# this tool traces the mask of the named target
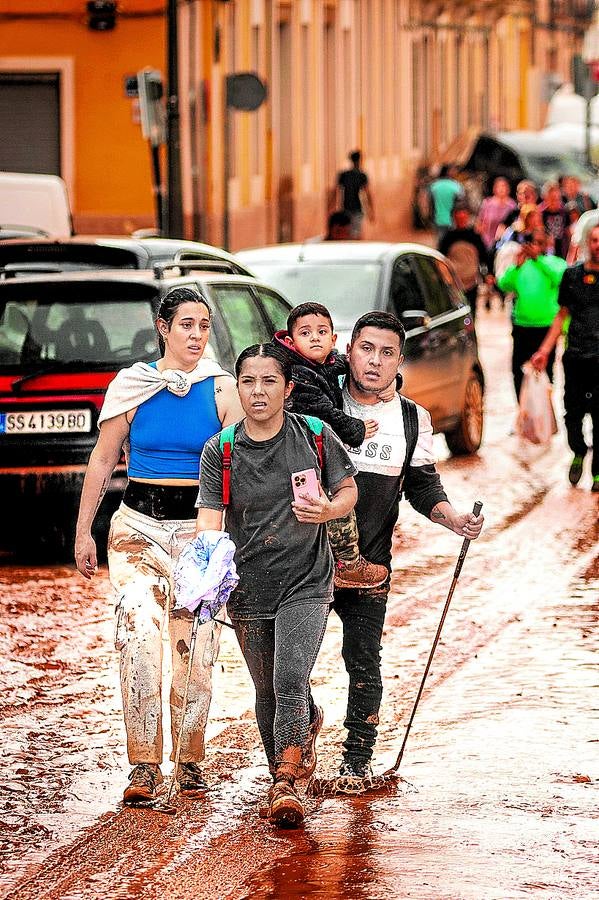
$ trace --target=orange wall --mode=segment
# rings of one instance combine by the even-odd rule
[[[149,149],[141,134],[140,125],[132,120],[133,101],[124,94],[124,77],[146,66],[160,69],[165,77],[165,19],[160,15],[138,18],[118,16],[115,30],[106,32],[91,31],[85,24],[85,2],[30,0],[9,2],[0,0],[0,56],[31,57],[64,56],[74,59],[75,104],[74,143],[75,174],[74,181],[74,217],[92,227],[94,220],[102,221],[113,230],[125,229],[151,223],[153,219],[153,206]],[[10,19],[2,14],[33,12],[66,13],[70,18]],[[164,4],[156,0],[149,2],[119,3],[129,12],[159,11]]]

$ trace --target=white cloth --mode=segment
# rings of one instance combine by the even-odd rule
[[[350,396],[348,389],[343,388],[343,406],[346,414],[363,420],[375,419],[380,427],[373,437],[365,439],[359,448],[346,448],[354,464],[359,471],[394,476],[401,474],[406,454],[406,443],[401,402],[398,394],[389,402],[381,402],[371,405],[360,404]],[[430,415],[424,408],[416,404],[418,417],[418,439],[410,465],[416,467],[436,463],[433,449],[433,430]]]
[[[178,396],[185,397],[193,384],[213,376],[232,376],[221,367],[216,361],[202,358],[190,373],[174,369],[166,369],[162,372],[146,363],[139,362],[118,372],[108,386],[97,425],[137,407],[165,388]]]

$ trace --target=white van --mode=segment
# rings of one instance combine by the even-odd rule
[[[0,172],[0,237],[18,236],[23,237],[30,233],[36,236],[45,236],[55,238],[64,238],[72,235],[72,221],[69,200],[65,183],[59,176],[50,175]]]

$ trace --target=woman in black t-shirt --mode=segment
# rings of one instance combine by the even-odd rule
[[[284,404],[293,387],[290,362],[273,343],[248,347],[235,363],[238,387],[245,418],[236,426],[231,454],[230,495],[224,524],[237,548],[235,558],[240,581],[227,606],[256,689],[256,716],[274,783],[269,793],[267,815],[275,824],[298,825],[303,819],[303,808],[294,786],[296,780],[311,775],[316,765],[314,744],[322,723],[322,711],[311,702],[309,679],[324,633],[332,593],[333,565],[325,522],[346,515],[356,503],[355,469],[343,446],[326,424],[322,424],[322,460],[311,428],[302,416],[284,412]],[[197,532],[221,528],[223,508],[223,458],[218,435],[207,442],[202,457]],[[318,497],[300,491],[295,501],[291,475],[311,470],[318,484]]]

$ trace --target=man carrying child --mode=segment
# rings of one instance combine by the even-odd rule
[[[338,437],[350,448],[356,448],[376,433],[378,426],[375,420],[364,421],[346,414],[343,409],[343,398],[340,382],[348,371],[346,358],[335,350],[336,336],[331,316],[327,308],[317,302],[308,302],[295,306],[287,319],[287,330],[277,332],[274,339],[292,365],[294,388],[287,405],[288,411],[316,416],[329,424]],[[328,534],[335,561],[335,586],[340,587],[375,587],[387,580],[388,572],[386,566],[370,564],[360,554],[355,516],[353,512],[348,516],[328,523]],[[379,399],[390,400],[396,395],[394,386]]]

